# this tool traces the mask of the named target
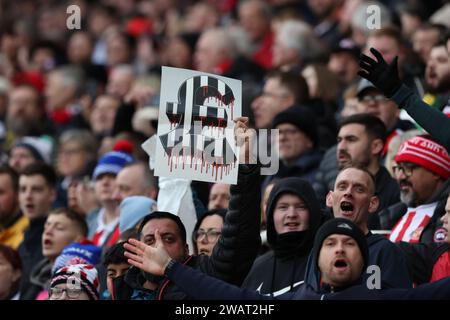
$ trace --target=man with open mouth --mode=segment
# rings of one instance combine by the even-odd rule
[[[331,208],[335,217],[348,219],[357,225],[364,234],[368,243],[369,251],[369,266],[377,266],[381,273],[380,288],[412,288],[412,283],[408,269],[406,257],[402,251],[382,235],[374,234],[368,229],[368,220],[371,215],[375,214],[379,204],[379,200],[375,192],[375,181],[373,176],[365,167],[358,165],[350,165],[345,167],[338,173],[334,187],[334,190],[328,193],[326,201],[327,206]],[[309,264],[307,268],[305,280],[316,289],[319,289],[322,278],[316,264]],[[371,275],[366,274],[366,279]]]
[[[328,221],[318,230],[314,240],[314,245],[310,261],[316,266],[322,277],[321,287],[317,289],[305,282],[294,292],[289,292],[277,298],[281,300],[370,299],[420,300],[425,299],[450,299],[450,278],[448,277],[435,283],[422,285],[416,288],[402,289],[385,289],[369,288],[363,280],[365,270],[369,262],[369,252],[366,237],[359,227],[349,220],[342,218],[336,218]],[[251,290],[239,288],[212,277],[170,258],[164,247],[159,230],[155,230],[155,243],[148,245],[132,238],[124,246],[127,251],[125,255],[133,266],[160,276],[164,276],[192,298],[199,300],[270,300],[275,298]]]
[[[368,221],[368,228],[374,230],[380,229],[380,225],[378,212],[396,203],[400,200],[400,192],[399,187],[395,180],[390,175],[386,168],[381,163],[381,158],[388,142],[386,125],[378,117],[368,114],[356,114],[343,119],[340,123],[337,141],[337,155],[339,170],[351,164],[357,164],[367,169],[375,177],[375,191],[379,200],[378,208],[375,213],[370,215]]]

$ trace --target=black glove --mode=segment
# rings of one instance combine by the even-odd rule
[[[382,91],[385,96],[389,98],[398,90],[401,85],[398,73],[398,68],[397,63],[398,59],[397,55],[392,62],[388,65],[385,61],[381,53],[374,48],[371,48],[370,51],[377,59],[377,61],[363,54],[361,54],[359,66],[363,69],[358,72],[358,75],[368,80],[374,84],[378,89]]]

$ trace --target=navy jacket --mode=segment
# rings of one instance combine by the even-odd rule
[[[367,300],[371,299],[384,300],[412,300],[435,299],[450,299],[450,276],[439,281],[429,284],[425,284],[413,289],[390,289],[370,290],[365,285],[357,284],[353,286],[341,289],[333,288],[329,286],[323,286],[319,291],[315,291],[312,287],[307,284],[302,284],[295,293],[287,293],[278,297],[279,300],[343,300],[358,299]],[[212,277],[208,276],[202,272],[176,262],[167,272],[166,276],[182,290],[192,298],[198,300],[273,300],[274,298],[262,295],[257,292],[246,289],[242,289]]]
[[[379,267],[381,272],[381,288],[412,288],[412,283],[406,257],[402,251],[398,247],[383,236],[370,233],[367,236],[367,240],[369,248],[369,259],[368,266],[375,265]],[[314,290],[318,290],[320,286],[320,273],[315,263],[312,263],[315,259],[310,256],[305,277],[305,280]],[[371,273],[363,275],[363,283],[366,283],[367,278],[371,276]]]

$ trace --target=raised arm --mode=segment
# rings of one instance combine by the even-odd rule
[[[240,288],[227,283],[214,277],[209,276],[200,271],[177,262],[171,259],[165,250],[158,229],[155,233],[156,242],[154,247],[148,245],[135,239],[131,239],[124,246],[127,251],[125,255],[129,258],[128,262],[146,272],[161,276],[164,275],[168,278],[191,298],[201,300],[270,300],[270,297],[263,296],[254,291]]]
[[[369,50],[376,57],[377,61],[363,54],[361,56],[360,64],[361,70],[357,73],[362,77],[370,81],[388,97],[396,102],[399,107],[404,108],[413,119],[437,140],[448,150],[450,150],[450,119],[446,115],[424,103],[418,95],[414,91],[403,84],[399,79],[397,63],[397,57],[388,65],[383,58],[380,52],[373,48]]]
[[[224,220],[224,224],[221,235],[212,253],[211,257],[200,256],[200,270],[205,273],[230,283],[240,286],[247,275],[258,253],[261,244],[260,233],[260,202],[261,197],[260,186],[261,183],[260,166],[256,164],[249,164],[249,157],[254,155],[248,152],[250,141],[244,142],[245,139],[252,139],[254,138],[247,128],[248,118],[242,117],[237,119],[235,132],[238,142],[238,146],[241,145],[241,162],[245,163],[239,165],[238,184],[232,185],[230,189],[231,197],[228,210]]]
[[[450,152],[450,118],[443,113],[436,109],[431,107],[424,102],[422,100],[413,90],[405,85],[402,85],[394,94],[391,98],[393,100],[402,108],[404,108],[413,119]]]

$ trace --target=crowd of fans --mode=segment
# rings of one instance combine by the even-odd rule
[[[441,298],[440,280],[450,275],[449,221],[450,217],[450,5],[446,1],[352,0],[70,0],[25,0],[0,2],[0,299],[138,300],[206,298],[255,298],[255,291],[273,298],[296,292],[297,299],[331,293],[368,280],[363,268],[374,264],[381,269],[380,289],[405,289],[402,293],[390,290],[376,298],[408,297]],[[242,80],[242,118],[237,120],[244,128],[279,129],[279,172],[262,177],[260,164],[239,164],[238,185],[215,184],[196,181],[181,182],[155,177],[141,145],[157,131],[162,66],[190,69]],[[355,270],[346,248],[328,271],[321,251],[342,242],[344,247],[353,240],[359,249],[361,270]],[[198,280],[200,288],[204,279],[183,269],[178,262],[231,285],[199,294],[183,276]],[[80,28],[69,28],[69,5],[77,5],[80,15]],[[345,231],[333,218],[347,218],[349,231]],[[361,291],[348,291],[346,298],[360,298]],[[244,295],[232,285],[248,289]],[[407,291],[414,286],[422,287],[417,291]]]

